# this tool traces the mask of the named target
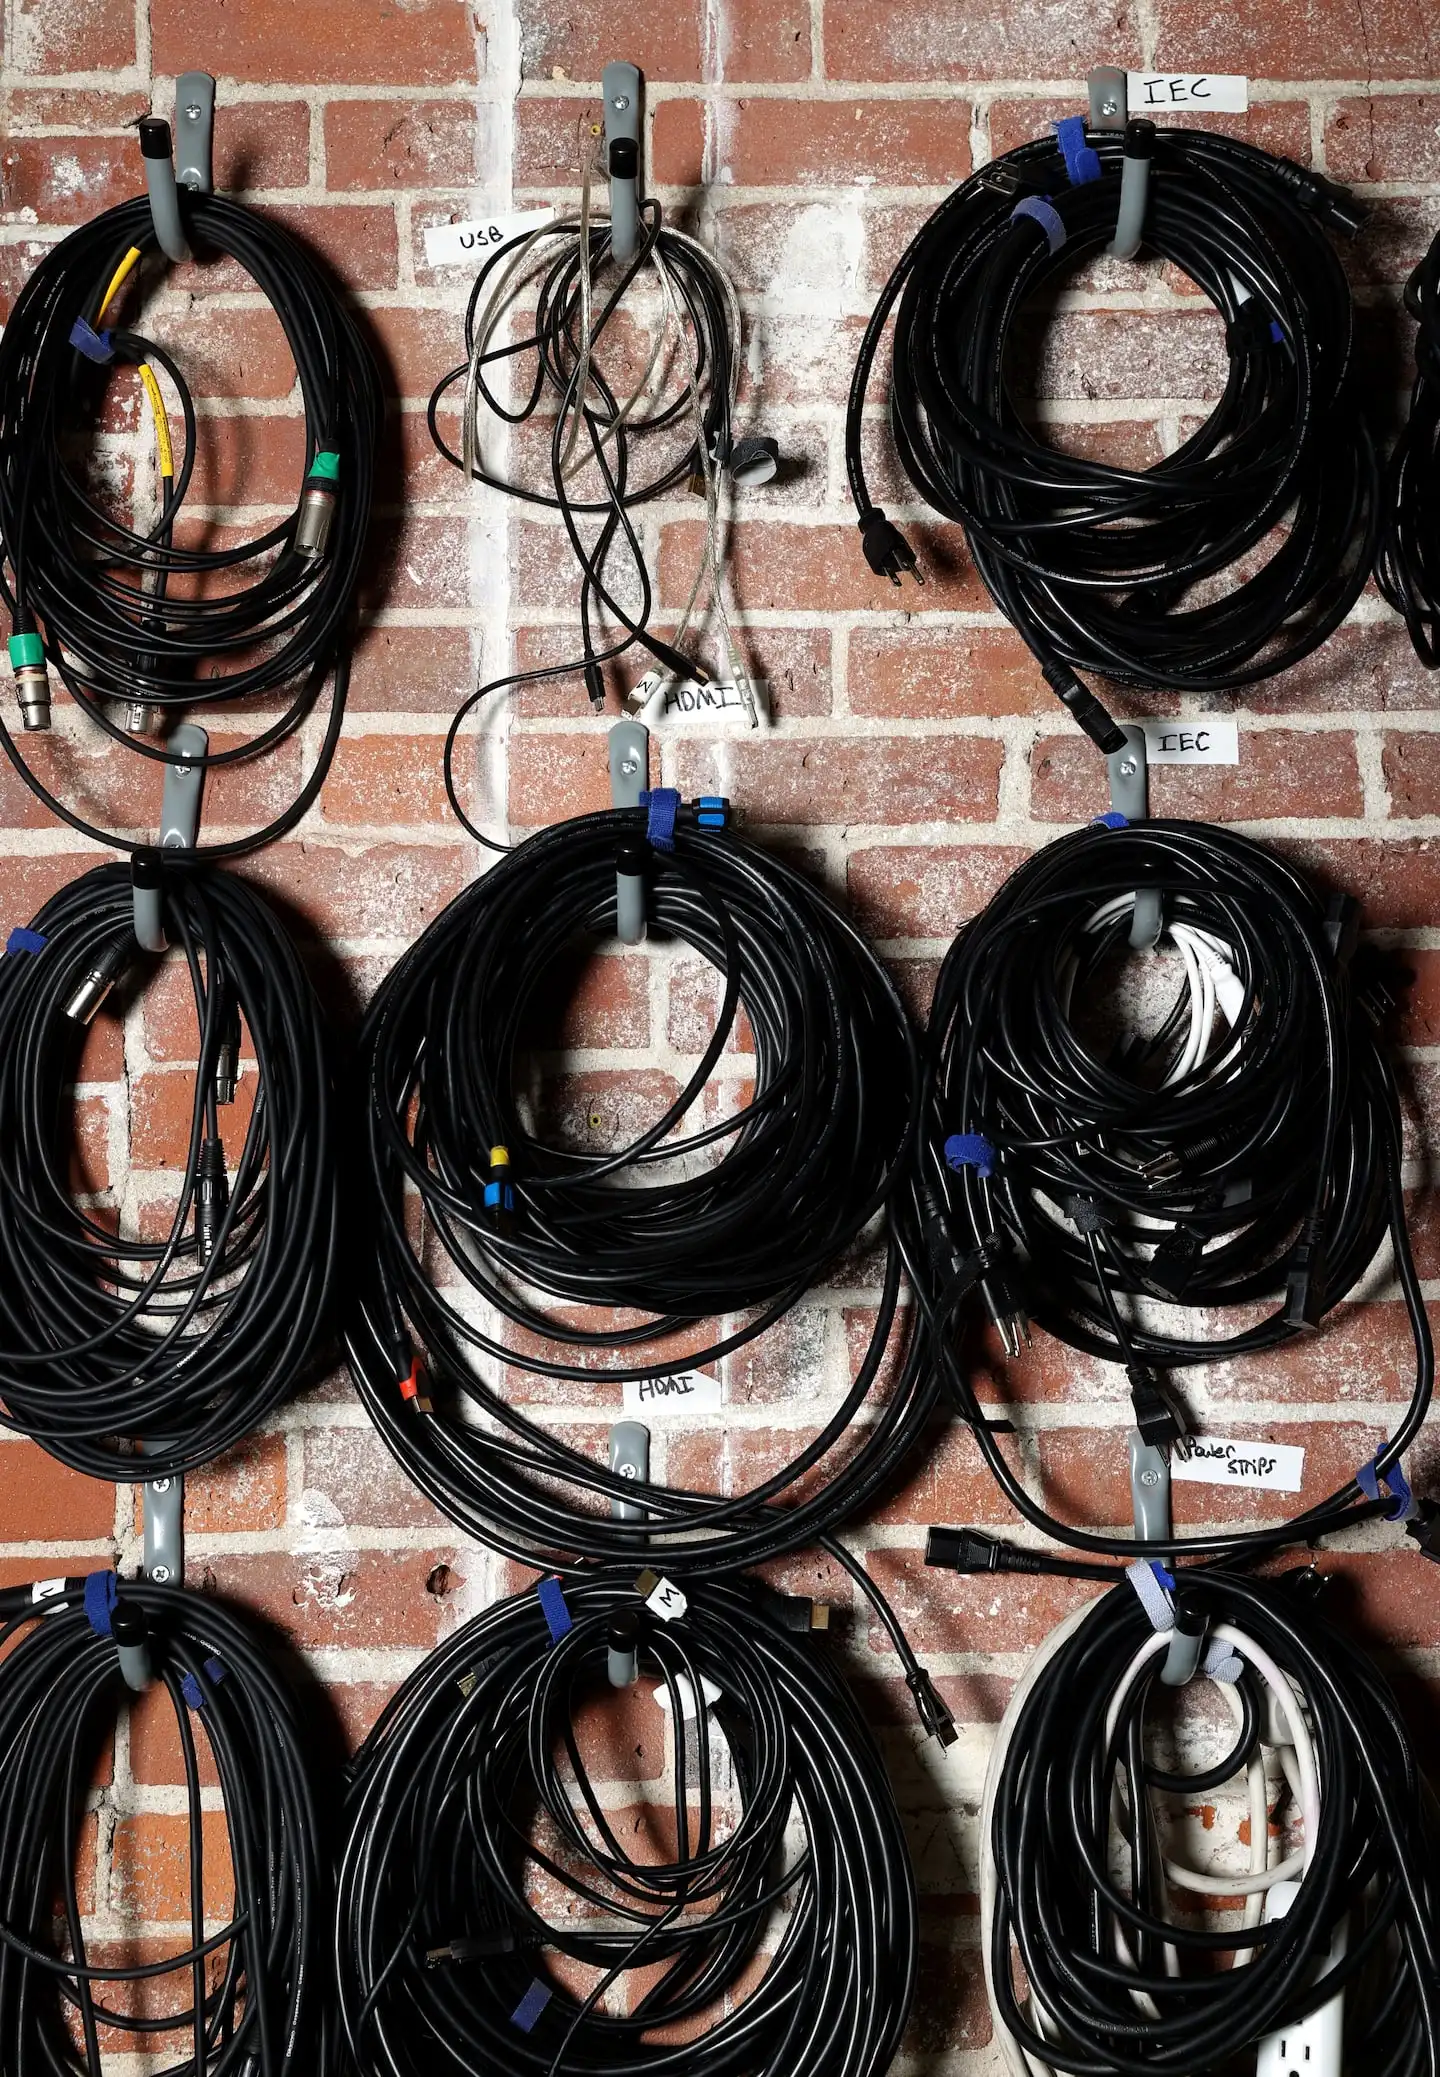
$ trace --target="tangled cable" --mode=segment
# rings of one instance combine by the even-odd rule
[[[774,442],[732,436],[742,345],[739,303],[727,274],[699,242],[664,222],[653,197],[639,207],[640,240],[634,257],[603,280],[610,257],[610,225],[591,216],[589,154],[585,155],[581,213],[509,239],[489,253],[472,287],[465,318],[465,359],[442,378],[429,401],[429,426],[437,449],[464,474],[526,504],[558,512],[580,571],[581,656],[522,670],[482,685],[460,705],[445,747],[446,786],[454,813],[480,842],[492,843],[466,816],[455,789],[452,758],[462,724],[486,698],[508,686],[582,672],[593,708],[605,702],[604,667],[638,646],[656,661],[664,676],[707,682],[709,674],[686,644],[704,593],[720,627],[731,673],[756,720],[754,698],[731,635],[723,594],[722,469],[737,483],[761,482],[776,471]],[[634,512],[686,484],[704,497],[705,539],[690,594],[673,633],[664,639],[652,629],[653,585]],[[484,459],[483,410],[497,426],[531,425],[549,413],[549,479],[544,486],[501,475]],[[653,276],[662,315],[634,381],[626,361],[635,354],[633,291]],[[517,296],[539,278],[533,327],[516,339],[503,331]],[[445,438],[439,414],[452,389],[463,383],[459,452]],[[493,381],[532,356],[517,402],[496,394]],[[592,495],[579,494],[576,479],[584,471],[594,478]],[[644,467],[646,448],[659,448],[654,464]]]
[[[191,2034],[191,2053],[164,2065],[169,2077],[305,2077],[327,2066],[318,1972],[323,1958],[323,1885],[310,1760],[298,1711],[244,1620],[218,1601],[142,1580],[119,1585],[109,1573],[0,1589],[0,1679],[0,2024],[9,2068],[68,2077],[103,2077],[101,2030],[120,2032],[136,2054],[173,2052],[176,2034]],[[190,1944],[173,1955],[126,1961],[109,1934],[100,1960],[87,1944],[76,1860],[93,1824],[87,1800],[128,1691],[152,1682],[165,1689],[185,1771]],[[228,1923],[206,1933],[207,1864],[200,1767],[207,1751],[219,1779],[234,1901]],[[153,1986],[166,1995],[147,2009],[144,1993]],[[177,1978],[179,2009],[165,2009]]]
[[[102,1208],[74,1199],[70,1167],[76,1132],[73,1087],[84,1031],[113,985],[126,983],[147,961],[135,937],[131,873],[122,865],[101,866],[60,890],[9,944],[0,974],[0,1419],[76,1469],[104,1478],[134,1476],[133,1441],[144,1439],[148,1477],[176,1474],[211,1460],[241,1438],[302,1380],[326,1331],[337,1244],[330,1066],[320,1007],[289,937],[267,904],[242,882],[214,868],[187,863],[166,867],[160,882],[165,929],[188,974],[198,1025],[188,1141],[177,1201],[163,1238],[117,1232]],[[255,1058],[251,1112],[229,1169],[219,1113],[245,1090],[240,1051],[246,1038]]]
[[[296,734],[332,680],[326,732],[317,761],[295,800],[263,830],[206,850],[218,858],[255,849],[295,826],[317,797],[332,758],[344,714],[354,602],[369,521],[382,405],[378,375],[356,321],[307,250],[283,227],[231,199],[186,192],[185,223],[201,257],[236,261],[267,296],[295,361],[305,413],[303,479],[295,511],[254,537],[218,547],[176,545],[175,534],[196,464],[199,434],[189,389],[176,358],[139,332],[106,322],[117,299],[156,246],[149,203],[142,197],[108,211],[49,249],[19,297],[0,343],[0,589],[13,626],[10,654],[26,730],[50,727],[49,666],[81,709],[112,741],[162,765],[201,762],[211,770],[259,758]],[[74,448],[94,434],[118,369],[136,368],[153,420],[160,479],[154,515],[130,525],[75,472]],[[176,715],[278,694],[284,710],[239,743],[198,759],[159,740]],[[129,850],[135,842],[90,823],[39,778],[1,716],[0,746],[31,791],[73,828],[110,846]],[[177,465],[157,367],[173,386],[183,421],[185,446]]]
[[[1218,692],[1282,671],[1315,648],[1343,619],[1364,587],[1378,530],[1378,464],[1352,381],[1352,303],[1344,273],[1320,225],[1355,230],[1359,217],[1346,191],[1287,161],[1218,134],[1132,123],[1124,136],[1096,132],[1079,141],[1035,140],[983,167],[946,201],[911,242],[881,296],[863,340],[850,394],[846,461],[867,560],[880,576],[917,570],[914,551],[870,498],[862,454],[863,413],[873,366],[890,313],[897,309],[890,402],[895,445],[911,482],[932,507],[964,525],[972,557],[994,600],[1030,646],[1046,680],[1102,751],[1121,747],[1118,728],[1076,671],[1131,685]],[[1229,367],[1221,399],[1200,428],[1148,470],[1064,454],[1028,426],[1014,397],[1014,338],[1027,305],[1114,242],[1133,165],[1145,168],[1143,244],[1191,277],[1225,320]]]
[[[611,1502],[634,1502],[636,1484],[520,1414],[477,1363],[595,1385],[678,1373],[726,1357],[776,1324],[884,1208],[911,1141],[918,1067],[910,1025],[890,978],[847,920],[784,862],[704,823],[723,819],[723,802],[681,811],[672,851],[648,851],[644,809],[592,814],[540,831],[457,897],[394,968],[375,996],[360,1037],[367,1143],[353,1195],[369,1200],[347,1343],[356,1383],[379,1430],[410,1476],[456,1523],[493,1546],[540,1566],[647,1553],[727,1569],[812,1541],[876,1493],[929,1417],[935,1388],[909,1342],[882,1402],[870,1400],[887,1346],[902,1334],[900,1252],[891,1232],[875,1330],[844,1401],[794,1458],[749,1492],[726,1499],[648,1483],[639,1507],[612,1519]],[[648,878],[652,927],[704,954],[724,979],[712,1035],[688,1084],[630,1143],[598,1154],[540,1139],[516,1107],[516,1055],[529,1004],[562,951],[614,934],[618,854],[628,875]],[[754,1037],[754,1098],[733,1115],[704,1111],[706,1086],[744,1008]],[[612,1327],[566,1310],[578,1304],[641,1314]],[[407,1220],[406,1185],[418,1193],[426,1235]],[[705,1348],[694,1330],[718,1321]]]
[[[913,1264],[938,1359],[1008,1495],[1032,1523],[1081,1547],[1133,1554],[1133,1546],[1068,1530],[1027,1497],[975,1407],[953,1331],[976,1291],[1013,1356],[1028,1316],[1073,1347],[1125,1365],[1143,1438],[1162,1445],[1181,1439],[1185,1417],[1156,1371],[1248,1354],[1316,1327],[1362,1278],[1388,1233],[1415,1343],[1416,1377],[1408,1413],[1370,1467],[1376,1479],[1393,1471],[1427,1415],[1433,1382],[1434,1351],[1405,1226],[1398,1093],[1375,1027],[1392,999],[1383,961],[1355,948],[1356,904],[1322,900],[1291,866],[1227,828],[1159,820],[1120,828],[1093,825],[1048,845],[1024,864],[952,945],[937,980],[926,1057],[918,1195],[929,1255]],[[1166,944],[1179,958],[1142,954],[1151,1002],[1114,1022],[1123,958],[1137,944]],[[1290,1527],[1315,1534],[1377,1510],[1353,1483]],[[1156,1307],[1201,1313],[1199,1329],[1176,1329]],[[1204,1333],[1210,1317],[1234,1307],[1241,1319],[1230,1333]],[[1191,1548],[1238,1550],[1244,1536],[1206,1536]],[[1166,1011],[1167,971],[1180,983]]]
[[[663,1619],[642,1597],[648,1583],[610,1574],[519,1594],[489,1609],[428,1659],[394,1696],[353,1765],[336,1922],[336,1975],[350,2050],[361,2077],[508,2071],[520,2077],[680,2077],[879,2077],[891,2067],[913,1998],[918,1953],[915,1885],[889,1781],[863,1716],[822,1655],[786,1632],[764,1590],[686,1581]],[[669,1710],[669,1774],[654,1830],[619,1822],[586,1758],[584,1722],[641,1673],[659,1676],[652,1695]],[[693,1736],[698,1712],[711,1735]],[[623,2012],[609,1994],[629,1990]]]
[[[1384,597],[1404,618],[1417,655],[1428,668],[1440,668],[1440,239],[1438,235],[1407,283],[1404,306],[1418,326],[1414,349],[1417,368],[1407,419],[1392,453],[1385,490],[1383,526],[1376,565],[1377,580]]]
[[[1015,1692],[993,1749],[983,1812],[982,1938],[997,2036],[1013,2077],[1048,2077],[1051,2072],[1209,2077],[1269,2040],[1260,2071],[1339,2070],[1343,2068],[1401,2077],[1433,2077],[1440,2068],[1440,1826],[1397,1705],[1375,1665],[1315,1608],[1309,1571],[1271,1580],[1189,1569],[1180,1577],[1191,1615],[1210,1636],[1209,1675],[1234,1721],[1235,1737],[1214,1764],[1187,1770],[1156,1757],[1167,1635],[1154,1630],[1128,1582],[1066,1620],[1041,1650]],[[1187,1803],[1219,1804],[1230,1781],[1243,1782],[1249,1868],[1189,1865],[1175,1829]],[[1227,1919],[1207,1926],[1170,1900],[1180,1891]],[[1022,1961],[1029,1992],[1016,1987],[1011,1951]]]

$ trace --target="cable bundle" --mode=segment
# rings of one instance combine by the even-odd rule
[[[1404,619],[1417,655],[1428,668],[1440,668],[1440,239],[1439,235],[1406,284],[1405,307],[1418,326],[1414,349],[1417,369],[1407,420],[1392,452],[1385,490],[1384,521],[1376,565],[1377,581],[1386,600]]]
[[[684,1582],[684,1613],[662,1620],[641,1597],[652,1583],[608,1574],[560,1587],[555,1580],[495,1605],[429,1658],[394,1696],[354,1763],[336,1923],[336,1967],[349,2048],[361,2077],[436,2077],[436,2073],[720,2077],[883,2077],[897,2052],[916,1984],[917,1930],[914,1879],[884,1766],[858,1708],[820,1655],[785,1632],[765,1591]],[[653,1676],[669,1708],[674,1857],[630,1850],[586,1769],[577,1719],[638,1673]],[[710,1736],[689,1724],[703,1695]],[[622,2015],[606,1997],[617,1986],[630,1992]]]
[[[108,211],[49,249],[19,298],[0,344],[0,591],[14,626],[10,650],[26,728],[49,727],[48,664],[89,719],[114,741],[159,764],[202,762],[208,770],[259,758],[297,733],[332,678],[327,730],[316,765],[294,802],[263,830],[208,851],[233,856],[268,842],[296,825],[320,792],[344,718],[352,613],[369,519],[382,406],[378,376],[359,327],[309,253],[282,227],[231,199],[186,192],[185,223],[202,257],[237,261],[267,297],[294,357],[305,411],[304,469],[296,509],[256,537],[214,548],[176,546],[174,536],[198,456],[196,415],[182,369],[171,355],[136,331],[105,323],[133,271],[156,248],[149,203],[142,197]],[[90,495],[74,468],[74,447],[93,433],[117,369],[136,368],[152,411],[160,469],[159,508],[147,524],[128,525]],[[162,734],[177,715],[270,694],[285,701],[282,712],[241,743],[198,759],[141,736]],[[72,827],[112,847],[135,848],[62,803],[29,766],[2,717],[0,746],[31,790]],[[179,396],[185,448],[176,466],[167,411],[153,368],[161,368]]]
[[[877,1492],[929,1416],[934,1388],[910,1348],[884,1401],[857,1431],[896,1320],[901,1260],[892,1235],[874,1335],[845,1400],[805,1449],[752,1492],[727,1499],[647,1485],[645,1519],[612,1520],[611,1501],[633,1501],[636,1486],[519,1414],[475,1366],[480,1357],[543,1377],[587,1381],[666,1376],[722,1359],[776,1324],[884,1208],[911,1141],[917,1074],[914,1040],[892,981],[847,921],[785,863],[703,823],[722,819],[723,803],[682,812],[672,852],[646,852],[644,810],[590,814],[537,833],[456,898],[395,967],[374,998],[360,1040],[369,1144],[355,1187],[370,1203],[348,1341],[353,1373],[373,1420],[410,1477],[461,1527],[501,1550],[540,1565],[704,1549],[709,1567],[740,1566],[813,1540]],[[600,1154],[545,1144],[521,1120],[514,1093],[516,1051],[530,1004],[559,955],[575,942],[614,933],[618,855],[627,875],[648,878],[652,927],[704,954],[725,980],[716,1026],[687,1087],[631,1144]],[[755,1039],[754,1098],[744,1110],[687,1128],[744,1007]],[[574,1321],[571,1306],[633,1309],[641,1320],[608,1328]],[[404,1198],[407,1183],[420,1195],[428,1260]],[[693,1329],[714,1316],[722,1321],[708,1347],[696,1348]],[[654,1355],[668,1337],[682,1352]]]
[[[922,1112],[920,1201],[931,1257],[916,1267],[938,1358],[1012,1502],[1046,1532],[1107,1552],[1127,1547],[1068,1531],[1028,1500],[977,1412],[950,1331],[975,1290],[1015,1355],[1027,1315],[1074,1348],[1126,1365],[1142,1435],[1159,1444],[1179,1439],[1184,1418],[1153,1371],[1221,1360],[1274,1346],[1317,1325],[1361,1280],[1388,1233],[1415,1340],[1418,1366],[1410,1411],[1375,1461],[1377,1476],[1395,1467],[1425,1418],[1433,1381],[1433,1348],[1405,1229],[1397,1090],[1375,1027],[1390,997],[1380,963],[1352,950],[1358,919],[1350,902],[1325,903],[1292,868],[1233,830],[1160,820],[1121,828],[1090,825],[1028,859],[949,950],[932,1005]],[[1104,1029],[1137,916],[1145,904],[1179,958],[1180,988],[1147,1037]],[[1300,1520],[1313,1534],[1356,1518],[1354,1484]],[[1204,1548],[1239,1548],[1244,1538],[1205,1537]],[[1175,963],[1155,961],[1150,973],[1162,989]],[[1230,1307],[1241,1315],[1229,1333],[1212,1324]],[[1176,1310],[1200,1315],[1195,1327],[1171,1324]]]
[[[1168,1647],[1126,1582],[1061,1626],[1027,1671],[1001,1724],[986,1785],[982,1895],[986,1968],[999,2042],[1013,2077],[1046,2077],[1053,2071],[1209,2077],[1271,2041],[1261,2072],[1340,2072],[1340,2015],[1321,2011],[1343,1992],[1343,2069],[1403,2077],[1432,2077],[1440,2067],[1440,1828],[1397,1705],[1375,1666],[1314,1608],[1308,1571],[1268,1581],[1190,1569],[1177,1596],[1211,1639],[1211,1674],[1235,1724],[1235,1740],[1213,1766],[1177,1772],[1157,1762],[1154,1739]],[[1187,1866],[1164,1819],[1215,1796],[1231,1779],[1246,1784],[1249,1869]],[[1197,1923],[1195,1905],[1226,1913],[1227,1926]],[[1024,1999],[1014,1981],[1012,1947],[1029,1983]]]
[[[0,2025],[8,2069],[67,2077],[103,2077],[101,2030],[120,2030],[136,2054],[165,2055],[169,2077],[308,2077],[326,2065],[317,1975],[321,1958],[322,1876],[309,1760],[296,1707],[240,1616],[216,1601],[144,1581],[117,1583],[110,1573],[0,1590],[0,1648],[33,1623],[0,1663]],[[131,1684],[149,1679],[163,1686],[170,1703],[186,1776],[191,1940],[185,1950],[153,1960],[94,1961],[87,1950],[76,1878],[77,1851],[90,1831],[88,1792]],[[201,1758],[207,1749],[218,1777],[234,1884],[230,1921],[206,1934]],[[112,2001],[156,1986],[165,2003],[176,1978],[180,2005],[167,2016]],[[175,2059],[175,2034],[191,2035],[197,2014],[202,2020],[189,2054]]]
[[[85,1028],[111,988],[145,964],[133,931],[132,874],[119,864],[97,868],[54,895],[0,961],[0,1417],[73,1468],[104,1478],[134,1477],[133,1439],[146,1441],[146,1476],[175,1475],[221,1455],[301,1382],[325,1333],[335,1260],[337,1203],[331,1131],[331,1077],[320,1007],[290,939],[267,905],[242,882],[207,866],[167,865],[160,882],[166,933],[188,969],[198,1029],[188,1143],[178,1200],[164,1237],[118,1236],[102,1213],[74,1202],[69,1168],[74,1137],[72,1087]],[[236,1096],[243,1028],[256,1058],[255,1100],[232,1174],[220,1136],[220,1109]]]
[[[868,562],[897,583],[916,557],[870,497],[861,452],[864,405],[877,350],[892,309],[896,311],[890,415],[899,456],[916,490],[942,514],[965,525],[971,555],[993,598],[1031,648],[1049,684],[1103,751],[1120,748],[1120,731],[1076,673],[1093,672],[1123,684],[1208,693],[1238,688],[1285,669],[1315,648],[1344,618],[1366,582],[1378,532],[1377,462],[1352,381],[1352,303],[1344,273],[1320,225],[1354,230],[1359,220],[1346,191],[1287,161],[1218,134],[1133,123],[1125,135],[1090,132],[1072,176],[1056,138],[1032,141],[982,168],[940,207],[903,254],[870,319],[851,386],[846,461]],[[1113,243],[1132,164],[1148,168],[1142,232],[1147,249],[1189,275],[1225,319],[1229,366],[1222,398],[1201,427],[1149,470],[1063,454],[1025,423],[1012,392],[1014,335],[1027,305]]]

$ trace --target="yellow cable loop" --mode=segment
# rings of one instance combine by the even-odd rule
[[[149,403],[154,424],[157,449],[161,474],[166,480],[174,477],[174,466],[168,415],[156,377],[148,364],[142,363],[138,365],[138,372]]]
[[[112,276],[101,302],[96,325],[97,330],[103,322],[106,311],[141,256],[141,249],[132,246],[123,257]]]

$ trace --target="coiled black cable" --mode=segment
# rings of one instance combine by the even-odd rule
[[[848,1393],[817,1435],[753,1491],[727,1499],[648,1484],[645,1520],[610,1518],[611,1501],[634,1501],[637,1486],[516,1411],[491,1365],[605,1387],[718,1361],[775,1325],[885,1207],[911,1144],[918,1066],[914,1038],[892,981],[847,920],[786,863],[682,812],[673,852],[646,852],[642,809],[579,817],[539,832],[462,893],[399,961],[376,994],[360,1035],[366,1144],[353,1192],[370,1222],[353,1251],[359,1267],[347,1338],[354,1380],[382,1436],[414,1481],[469,1534],[542,1567],[650,1553],[658,1564],[704,1550],[710,1570],[738,1567],[814,1540],[874,1496],[914,1441],[934,1405],[934,1384],[905,1335],[899,1246],[891,1229],[875,1330]],[[652,927],[700,951],[724,977],[723,997],[710,1040],[687,1086],[633,1142],[602,1154],[539,1139],[516,1108],[516,1053],[529,1005],[562,952],[615,932],[617,854],[631,875],[648,875]],[[746,1108],[685,1129],[744,1007],[755,1039],[754,1096]],[[610,1328],[566,1311],[573,1306],[631,1309],[643,1317]],[[872,1391],[892,1340],[897,1376],[882,1398]],[[406,1186],[418,1193],[426,1233],[407,1215]],[[696,1328],[719,1321],[704,1348]]]
[[[331,1063],[319,1003],[289,936],[265,901],[242,881],[212,867],[176,862],[160,875],[165,932],[187,969],[198,1024],[189,1134],[177,1203],[162,1237],[117,1233],[103,1211],[72,1196],[73,1082],[85,1027],[112,986],[138,974],[148,960],[135,938],[131,872],[121,864],[98,867],[53,895],[0,963],[0,1420],[81,1472],[122,1480],[135,1476],[134,1441],[144,1439],[147,1476],[178,1474],[221,1455],[303,1380],[327,1331],[336,1257],[337,1198],[333,1148]],[[255,1056],[253,1105],[231,1170],[221,1138],[220,1107],[234,1100],[245,1040]]]
[[[896,2056],[916,1985],[917,1926],[914,1878],[885,1768],[860,1710],[821,1652],[787,1633],[767,1596],[746,1586],[684,1580],[685,1613],[667,1622],[651,1612],[631,1576],[606,1574],[550,1588],[549,1618],[535,1590],[496,1604],[425,1661],[393,1698],[354,1762],[339,1883],[335,1961],[348,2044],[361,2077],[475,2076],[502,2069],[519,2077],[712,2077],[882,2077]],[[578,1719],[604,1705],[614,1654],[621,1674],[656,1675],[670,1706],[670,1771],[656,1852],[630,1846],[588,1772]],[[709,1737],[685,1723],[701,1694],[708,1700]],[[722,1737],[731,1777],[716,1769]],[[623,2013],[607,1994],[629,1992]]]
[[[964,525],[973,559],[995,602],[1025,639],[1049,684],[1103,751],[1120,747],[1119,730],[1076,671],[1128,685],[1219,693],[1277,673],[1311,651],[1342,621],[1365,585],[1379,521],[1378,463],[1352,380],[1352,297],[1322,223],[1353,231],[1360,219],[1346,192],[1298,166],[1222,135],[1146,125],[1150,163],[1144,245],[1194,279],[1224,319],[1230,366],[1221,399],[1200,428],[1149,470],[1061,453],[1026,424],[1013,391],[1015,332],[1027,305],[1114,239],[1126,146],[1115,133],[1090,133],[1099,175],[1072,186],[1056,139],[1034,140],[984,167],[953,193],[911,242],[881,295],[862,343],[850,395],[846,462],[868,562],[897,583],[916,557],[869,495],[862,452],[863,415],[872,369],[890,313],[896,312],[890,404],[895,445],[911,482],[933,508]]]
[[[1239,1660],[1241,1691],[1257,1682],[1270,1692],[1268,1732],[1252,1700],[1243,1705],[1241,1737],[1225,1761],[1195,1777],[1155,1770],[1149,1736],[1164,1689],[1155,1680],[1166,1650],[1127,1582],[1059,1633],[1002,1727],[988,1791],[988,1976],[1006,2068],[1029,2077],[1057,2069],[1088,2077],[1219,2077],[1270,2035],[1283,2038],[1343,1991],[1344,2069],[1403,2077],[1433,2077],[1440,2068],[1440,1825],[1403,1719],[1378,1667],[1315,1607],[1309,1572],[1268,1580],[1192,1569],[1181,1575],[1192,1613]],[[1299,1890],[1253,1925],[1236,1920],[1235,1895],[1273,1889],[1285,1866],[1271,1850],[1253,1876],[1233,1875],[1224,1926],[1166,1908],[1177,1842],[1156,1823],[1155,1793],[1210,1797],[1215,1772],[1241,1773],[1258,1755],[1257,1733],[1285,1765],[1279,1799],[1297,1830],[1280,1847]],[[1340,2068],[1339,2061],[1310,2061],[1299,2042],[1273,2069]],[[1029,1983],[1023,1998],[1012,1977],[1012,1941]],[[1252,1785],[1265,1814],[1263,1776]]]
[[[216,858],[250,851],[293,828],[316,799],[335,751],[345,707],[355,597],[369,522],[382,407],[378,373],[357,322],[308,251],[282,226],[229,198],[183,191],[185,223],[200,259],[238,262],[268,299],[294,358],[305,412],[304,461],[296,510],[252,538],[217,547],[177,546],[173,536],[194,471],[199,433],[190,394],[177,359],[136,330],[105,326],[108,306],[156,247],[148,202],[142,197],[113,208],[48,249],[19,296],[0,343],[0,592],[13,624],[11,654],[30,726],[49,725],[45,667],[110,740],[160,765],[198,762],[213,769],[258,759],[296,734],[331,681],[327,726],[317,761],[294,801],[262,830],[204,850]],[[75,448],[93,434],[117,368],[161,367],[177,392],[185,428],[179,471],[165,468],[169,422],[154,393],[162,467],[160,509],[150,524],[127,525],[76,471]],[[158,738],[183,713],[278,695],[283,710],[239,743],[199,758]],[[0,747],[33,793],[73,828],[116,849],[135,849],[135,840],[93,824],[40,779],[1,714]],[[113,702],[134,710],[134,731],[107,710]]]
[[[1389,462],[1376,576],[1385,599],[1404,617],[1415,651],[1427,668],[1440,668],[1440,239],[1438,235],[1407,283],[1404,306],[1418,326],[1415,342],[1416,373],[1406,420]]]
[[[1388,1235],[1417,1351],[1410,1409],[1374,1462],[1379,1476],[1396,1466],[1426,1417],[1433,1387],[1434,1351],[1405,1226],[1398,1091],[1376,1025],[1392,996],[1383,963],[1354,948],[1355,904],[1324,901],[1296,870],[1248,838],[1225,828],[1159,820],[1115,829],[1095,824],[1050,844],[1025,863],[955,941],[937,978],[926,1055],[917,1199],[929,1249],[912,1263],[937,1358],[1007,1494],[1033,1524],[1081,1548],[1132,1555],[1134,1546],[1068,1529],[1027,1496],[975,1406],[955,1331],[975,1294],[1015,1354],[1026,1315],[1075,1348],[1126,1366],[1141,1434],[1159,1444],[1180,1440],[1185,1418],[1156,1372],[1258,1352],[1314,1328],[1361,1280]],[[1180,992],[1145,1037],[1106,1026],[1140,897],[1185,957],[1153,968],[1161,988],[1180,971]],[[1319,1534],[1378,1511],[1353,1483],[1289,1526],[1288,1536]],[[1236,1552],[1253,1538],[1206,1534],[1186,1548]],[[1156,1306],[1200,1314],[1196,1329],[1175,1327]],[[1240,1319],[1228,1333],[1210,1324],[1231,1307]]]
[[[328,2068],[323,1990],[325,1889],[308,1741],[296,1704],[241,1615],[216,1600],[142,1580],[116,1586],[111,1574],[0,1589],[0,1676],[0,2030],[7,2069],[66,2077],[103,2077],[102,2032],[121,2034],[136,2054],[169,2055],[167,2077],[305,2077]],[[76,1876],[94,1774],[128,1698],[122,1662],[145,1665],[168,1699],[185,1772],[190,1938],[182,1951],[150,1960],[91,1953]],[[229,1922],[208,1933],[201,1765],[207,1751],[218,1777],[234,1886]]]

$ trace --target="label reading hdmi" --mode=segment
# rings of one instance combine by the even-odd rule
[[[688,1370],[674,1375],[648,1377],[624,1382],[624,1410],[627,1416],[647,1420],[660,1416],[693,1417],[720,1413],[723,1406],[723,1388],[718,1378],[699,1370]]]

